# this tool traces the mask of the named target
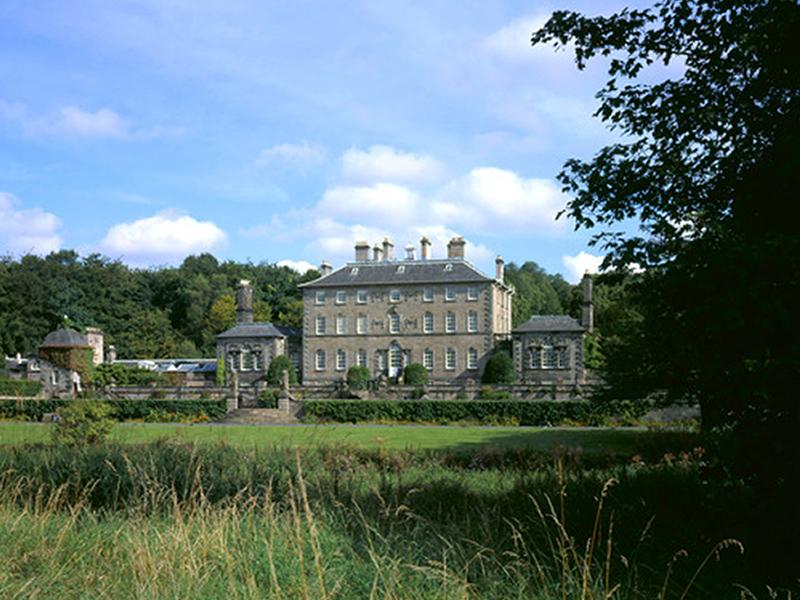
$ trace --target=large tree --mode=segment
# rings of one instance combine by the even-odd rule
[[[665,0],[646,10],[626,10],[609,17],[587,17],[573,12],[557,11],[542,29],[533,34],[532,42],[572,46],[579,70],[591,59],[606,61],[609,79],[598,93],[598,116],[619,134],[619,142],[603,148],[590,160],[570,159],[558,176],[572,199],[565,210],[580,228],[594,228],[593,242],[608,251],[606,264],[624,270],[634,262],[646,270],[634,292],[644,317],[607,359],[610,380],[639,394],[657,390],[701,402],[704,427],[732,427],[753,443],[752,458],[776,465],[771,481],[785,478],[787,461],[797,459],[797,444],[790,442],[800,424],[800,345],[797,300],[800,295],[800,234],[797,205],[800,180],[800,72],[793,42],[800,37],[800,10],[795,0]],[[649,67],[671,62],[677,75],[652,83],[641,82]],[[623,223],[633,218],[639,223],[639,232],[628,233]],[[753,464],[747,470],[766,470],[765,464]]]

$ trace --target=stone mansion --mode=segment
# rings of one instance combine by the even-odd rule
[[[495,278],[487,277],[464,259],[464,239],[456,237],[449,242],[446,260],[430,259],[430,242],[422,237],[418,260],[413,246],[407,248],[403,259],[394,259],[392,243],[387,239],[373,249],[364,241],[355,245],[355,260],[335,270],[323,263],[320,279],[302,285],[304,308],[302,344],[302,369],[304,382],[339,380],[351,365],[365,366],[375,375],[398,376],[409,362],[419,363],[429,370],[431,380],[441,382],[478,378],[488,356],[499,341],[509,338],[511,333],[511,298],[513,291],[503,280],[503,260],[497,257]]]
[[[403,258],[395,258],[392,242],[387,239],[372,248],[367,242],[356,242],[354,259],[335,270],[323,261],[318,279],[301,285],[303,296],[303,325],[301,331],[268,323],[253,323],[252,292],[249,282],[243,282],[237,295],[237,325],[217,337],[217,357],[224,360],[228,371],[244,384],[260,381],[274,356],[289,355],[304,383],[342,382],[349,367],[356,365],[368,368],[373,378],[397,378],[408,363],[421,363],[429,372],[432,383],[478,382],[488,359],[501,342],[510,341],[517,382],[532,385],[555,383],[576,384],[584,383],[583,338],[592,326],[592,282],[588,274],[583,281],[584,305],[581,321],[565,315],[536,315],[512,331],[512,287],[504,281],[504,259],[496,257],[494,278],[483,274],[465,258],[465,241],[460,236],[449,240],[446,259],[431,259],[431,241],[422,237],[417,258],[415,246],[406,246]]]

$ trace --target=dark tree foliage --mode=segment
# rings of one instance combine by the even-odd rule
[[[279,355],[271,360],[266,376],[267,382],[271,385],[282,385],[282,374],[285,370],[289,375],[289,383],[295,385],[298,381],[295,369],[289,358],[283,355]]]
[[[504,351],[499,351],[492,355],[488,360],[486,364],[482,375],[481,382],[485,384],[513,384],[515,378],[513,361],[510,355]]]
[[[301,295],[296,285],[315,276],[314,271],[301,276],[287,268],[264,263],[258,265],[219,261],[209,254],[188,257],[181,266],[146,270],[132,268],[122,263],[94,254],[81,258],[75,251],[63,250],[44,257],[29,255],[16,259],[9,257],[0,258],[0,350],[8,354],[34,355],[45,335],[64,322],[64,315],[75,327],[98,326],[104,331],[107,343],[116,345],[120,358],[213,356],[220,318],[211,310],[220,298],[234,295],[239,279],[250,279],[253,283],[257,317],[271,316],[281,323],[298,326],[298,305]]]
[[[565,210],[579,227],[600,229],[593,239],[609,251],[607,262],[623,270],[635,262],[647,270],[631,289],[641,319],[626,319],[624,331],[605,356],[609,381],[623,391],[639,394],[655,390],[701,402],[704,428],[727,427],[736,432],[743,447],[731,469],[758,475],[778,485],[790,475],[786,465],[797,464],[798,446],[793,439],[800,424],[800,344],[797,299],[800,294],[800,231],[796,198],[800,176],[800,72],[797,52],[789,50],[800,36],[800,9],[794,0],[665,0],[646,10],[626,10],[612,16],[590,18],[573,12],[556,12],[542,29],[533,34],[532,43],[573,44],[578,69],[597,56],[608,62],[609,81],[598,93],[600,105],[596,115],[619,133],[622,141],[602,149],[589,161],[569,159],[558,177],[572,198]],[[682,75],[648,85],[637,78],[649,64],[674,62],[684,65]],[[639,220],[641,234],[625,235],[619,224],[628,219]]]
[[[408,385],[427,385],[429,382],[429,374],[427,369],[420,363],[409,363],[404,370],[404,383]]]
[[[527,261],[520,266],[512,262],[505,267],[505,281],[514,287],[515,293],[512,299],[512,325],[516,326],[528,320],[532,315],[553,314],[561,314],[573,307],[569,304],[573,287],[559,275],[550,275],[536,263],[532,261]],[[577,308],[579,315],[579,302]]]

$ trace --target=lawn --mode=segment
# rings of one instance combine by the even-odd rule
[[[363,448],[472,450],[487,446],[548,451],[561,447],[588,452],[605,452],[629,454],[667,442],[685,446],[691,444],[692,436],[633,429],[546,428],[512,427],[446,427],[430,426],[346,425],[268,426],[227,425],[186,425],[147,423],[126,423],[114,427],[111,440],[126,443],[143,443],[165,438],[196,442],[221,442],[240,447],[307,447],[345,445]],[[13,422],[0,424],[0,444],[15,444],[48,441],[52,425]]]

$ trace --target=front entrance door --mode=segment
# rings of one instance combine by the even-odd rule
[[[391,345],[389,352],[389,377],[396,377],[400,375],[404,366],[404,353],[400,347],[396,345]]]

